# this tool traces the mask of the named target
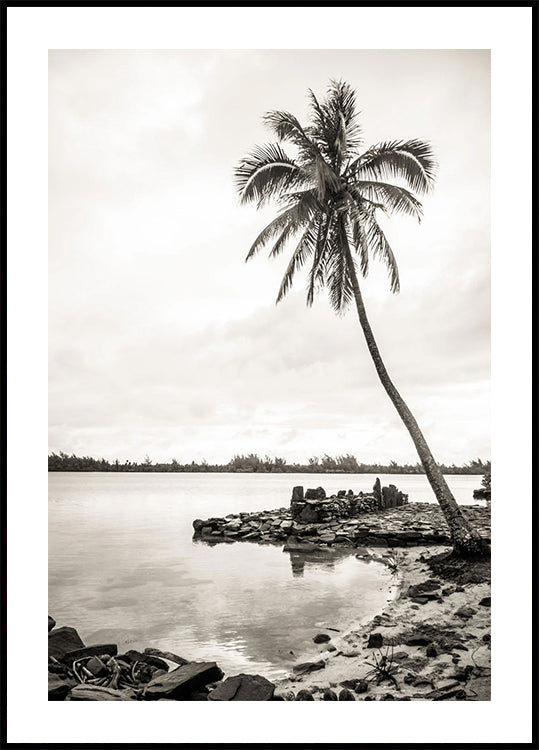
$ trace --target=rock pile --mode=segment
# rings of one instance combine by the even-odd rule
[[[229,677],[222,682],[223,673],[215,662],[191,662],[173,653],[147,647],[142,653],[133,649],[119,655],[117,644],[101,644],[86,646],[75,629],[70,627],[55,628],[56,622],[49,616],[48,700],[112,701],[158,700],[193,701],[205,700],[220,701],[275,700],[274,694],[275,686],[265,678],[259,675],[241,674]]]
[[[265,543],[286,543],[288,549],[304,549],[308,546],[413,546],[427,544],[447,544],[451,541],[448,527],[440,507],[433,503],[408,503],[408,497],[392,486],[381,488],[378,480],[371,495],[342,491],[327,499],[323,487],[304,492],[302,487],[294,487],[290,507],[252,513],[230,514],[224,518],[197,519],[193,522],[194,538],[212,543],[244,540]],[[461,506],[463,513],[486,540],[490,542],[490,508],[475,506]]]
[[[325,490],[321,487],[314,489],[307,489],[304,496],[302,485],[293,488],[290,507],[291,517],[295,520],[306,523],[327,523],[339,519],[354,518],[363,513],[389,508],[399,507],[408,503],[408,496],[401,492],[393,485],[381,488],[379,479],[377,479],[372,492],[368,494],[361,492],[356,494],[351,490],[342,490],[327,499]]]

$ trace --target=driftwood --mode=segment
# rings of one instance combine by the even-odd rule
[[[182,666],[190,662],[186,659],[171,652],[162,651],[156,648],[145,648],[144,653],[149,655],[158,657],[169,660]]]

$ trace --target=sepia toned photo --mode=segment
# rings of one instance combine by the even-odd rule
[[[55,701],[490,701],[491,654],[490,591],[490,51],[484,50],[53,50],[49,52],[49,536],[48,699]]]

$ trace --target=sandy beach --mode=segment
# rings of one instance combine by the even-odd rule
[[[296,674],[278,683],[277,693],[286,700],[295,699],[300,691],[308,691],[314,700],[334,700],[346,688],[352,695],[338,698],[361,700],[490,700],[490,566],[488,562],[447,564],[442,558],[450,552],[450,548],[422,546],[398,551],[394,597],[384,610],[363,626],[335,626],[340,632],[329,630],[320,632],[331,639],[313,647],[311,660],[295,666]],[[388,672],[393,677],[378,681],[372,667],[385,656],[391,667]],[[377,548],[375,554],[378,558],[385,553],[394,557],[396,551]]]

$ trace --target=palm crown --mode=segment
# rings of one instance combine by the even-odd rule
[[[290,143],[296,153],[292,159],[277,142],[259,146],[239,163],[235,171],[236,184],[242,203],[255,202],[259,208],[273,198],[283,210],[264,228],[252,245],[246,259],[250,259],[263,247],[271,245],[270,257],[276,257],[293,237],[299,238],[279,289],[278,303],[291,287],[295,272],[311,258],[312,262],[308,278],[307,303],[312,304],[316,289],[327,286],[331,306],[339,313],[344,311],[353,295],[353,278],[356,274],[356,261],[349,249],[354,249],[363,277],[368,273],[370,254],[384,262],[388,270],[392,292],[399,291],[399,275],[395,257],[377,219],[377,208],[389,213],[402,213],[421,219],[422,206],[415,195],[427,192],[434,182],[435,164],[430,144],[419,140],[389,141],[378,144],[361,153],[362,142],[354,91],[345,82],[330,82],[325,101],[319,102],[313,92],[309,90],[311,117],[304,128],[292,114],[282,111],[269,111],[263,119],[280,141]],[[386,182],[396,179],[399,184]]]

